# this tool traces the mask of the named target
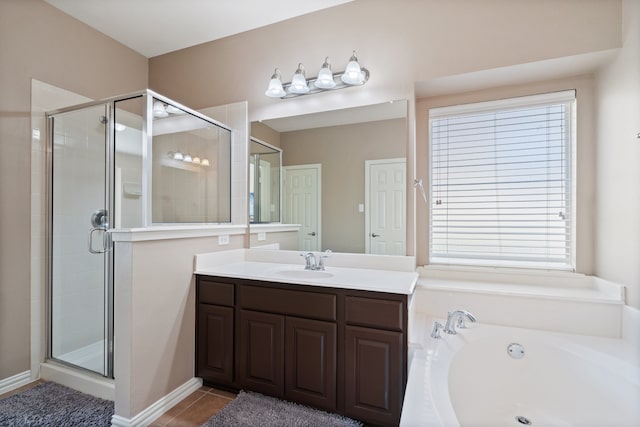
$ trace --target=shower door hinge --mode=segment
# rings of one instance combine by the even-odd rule
[[[108,123],[108,120],[106,116],[100,116],[100,121],[103,125],[104,124]]]

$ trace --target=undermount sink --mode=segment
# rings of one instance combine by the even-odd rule
[[[293,270],[289,269],[287,270],[279,270],[275,272],[278,276],[279,275],[292,278],[303,279],[323,278],[327,278],[334,277],[332,273],[324,271],[312,270],[302,270],[304,269],[297,270]]]

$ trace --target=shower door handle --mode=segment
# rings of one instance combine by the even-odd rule
[[[108,234],[107,228],[98,227],[94,227],[89,230],[88,239],[88,251],[93,254],[102,254],[108,252],[111,248],[111,237],[109,232]],[[94,233],[98,232],[98,231],[102,232],[102,246],[98,249],[94,249],[93,245],[93,241]]]
[[[91,219],[91,223],[93,227],[89,230],[88,239],[88,251],[93,254],[102,254],[108,252],[111,247],[111,237],[107,230],[109,226],[108,215],[107,211],[104,209],[99,209],[92,214]],[[102,246],[98,249],[94,249],[93,242],[94,234],[97,232],[102,232]]]

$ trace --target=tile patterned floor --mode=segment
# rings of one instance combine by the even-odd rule
[[[204,386],[187,397],[154,422],[150,427],[198,427],[201,425],[236,397],[235,394]]]
[[[199,427],[223,407],[234,399],[236,395],[232,393],[204,386],[181,401],[170,410],[149,426],[152,427]],[[7,393],[0,395],[0,399],[5,398],[30,388],[45,381],[39,380]]]

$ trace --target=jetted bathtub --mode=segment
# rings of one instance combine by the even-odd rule
[[[486,325],[476,323],[458,331],[457,335],[442,334],[442,339],[433,339],[428,334],[424,348],[414,349],[400,426],[492,427],[507,426],[582,426],[607,427],[640,426],[640,350],[622,340]],[[429,328],[435,319],[429,319]]]

